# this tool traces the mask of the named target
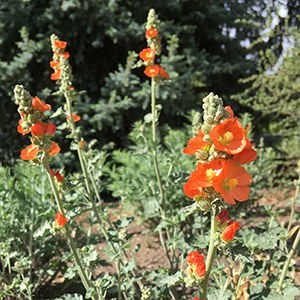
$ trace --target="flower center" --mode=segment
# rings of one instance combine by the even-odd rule
[[[215,171],[211,168],[206,170],[206,175],[208,182],[211,182],[216,175]]]
[[[230,191],[235,187],[237,186],[238,182],[239,181],[235,178],[230,178],[232,179],[225,180],[222,185],[222,186],[226,191]]]
[[[224,135],[219,138],[219,142],[223,145],[225,146],[229,144],[230,144],[231,140],[232,142],[233,136],[232,132],[228,131],[224,134]]]

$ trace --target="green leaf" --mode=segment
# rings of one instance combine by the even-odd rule
[[[164,276],[164,278],[160,279],[157,284],[159,285],[157,286],[162,286],[167,285],[165,286],[169,287],[181,284],[182,283],[184,283],[184,280],[181,272],[179,271],[173,275],[168,276]]]
[[[265,300],[274,300],[295,299],[296,296],[300,296],[300,290],[298,287],[294,286],[291,286],[284,290],[283,290],[281,294],[278,293],[274,291],[269,294],[266,298],[262,298]]]
[[[231,258],[234,261],[238,260],[247,263],[253,263],[253,258],[252,260],[251,254],[247,247],[243,246],[242,244],[238,244],[238,245],[231,248],[229,248],[226,250],[226,254],[228,254]]]
[[[145,115],[144,118],[145,123],[151,123],[153,118],[152,115],[152,113],[149,113]]]
[[[33,236],[35,239],[39,237],[42,237],[49,234],[50,231],[51,233],[52,227],[49,222],[45,222],[43,225],[34,232]]]

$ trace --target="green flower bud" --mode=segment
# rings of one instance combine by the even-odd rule
[[[208,135],[210,132],[212,128],[212,126],[206,123],[201,126],[202,132],[206,135]]]
[[[203,141],[209,143],[211,142],[211,140],[209,136],[210,135],[205,134],[203,138]]]
[[[208,158],[208,151],[202,150],[197,150],[196,155],[196,159],[198,160],[202,160],[200,161],[205,160]]]
[[[205,199],[202,197],[197,196],[193,198],[195,199],[194,200],[198,203],[197,204],[201,211],[207,212],[211,211],[212,207],[211,202],[211,200],[206,198]]]

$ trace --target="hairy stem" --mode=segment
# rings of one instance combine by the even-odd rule
[[[160,209],[161,217],[165,219],[166,213],[165,196],[162,181],[157,158],[157,147],[156,124],[157,117],[156,100],[156,83],[154,77],[151,80],[151,103],[152,125],[152,156],[155,173],[158,185],[160,197]],[[171,270],[174,270],[173,259],[170,257],[164,235],[160,228],[159,233],[160,241],[163,248],[167,257]],[[170,234],[167,228],[166,231],[167,240],[170,240]]]
[[[87,161],[84,155],[84,153],[80,146],[79,141],[78,133],[76,131],[76,126],[74,120],[72,116],[72,103],[71,98],[67,91],[64,95],[66,100],[71,132],[77,144],[77,151],[80,164],[84,179],[85,186],[87,193],[89,201],[92,205],[92,209],[99,225],[100,225],[101,231],[106,241],[111,247],[115,254],[118,254],[118,251],[112,242],[110,241],[107,230],[103,221],[98,211],[97,206],[95,202],[92,194],[92,190],[90,182],[91,181],[93,189],[100,207],[100,208],[103,213],[103,204],[97,188],[95,180],[93,174],[88,170],[87,165]],[[111,229],[115,229],[115,228],[108,218],[107,223]],[[123,267],[126,263],[120,257],[120,262]],[[137,282],[140,289],[144,285],[138,280]],[[122,249],[122,252],[125,257],[128,257],[124,249]],[[134,276],[137,276],[136,272],[133,270],[132,272]]]
[[[277,290],[279,292],[281,292],[283,287],[283,283],[287,273],[291,260],[293,256],[298,248],[300,240],[300,231],[299,229],[296,237],[294,241],[291,249],[288,255],[284,265],[283,270],[280,277]]]
[[[74,257],[77,268],[81,279],[84,286],[87,291],[91,288],[94,288],[93,283],[89,280],[88,275],[87,275],[81,262],[81,259],[75,245],[75,243],[72,237],[68,223],[66,223],[64,227],[69,246],[72,253]],[[60,196],[53,178],[50,171],[49,164],[47,159],[44,159],[43,163],[49,180],[51,185],[52,190],[59,210],[64,216],[64,210],[62,202],[61,196]],[[93,299],[98,300],[98,296],[94,296]]]
[[[292,201],[293,201],[292,204],[291,212],[288,225],[287,230],[288,231],[290,231],[292,224],[294,220],[295,211],[296,207],[296,202],[298,197],[299,191],[300,186],[298,185],[297,184],[294,197]]]
[[[152,124],[152,141],[153,145],[152,154],[153,162],[156,176],[160,194],[161,205],[163,209],[162,208],[162,213],[165,214],[165,198],[164,191],[163,187],[157,159],[157,147],[156,126],[156,118],[157,120],[156,113],[156,84],[154,78],[152,78],[151,81],[151,104]]]
[[[214,236],[216,232],[217,226],[217,222],[214,208],[212,208],[211,215],[211,224],[210,239],[208,252],[206,262],[206,271],[205,276],[203,280],[200,285],[201,289],[199,294],[201,300],[207,300],[207,293],[208,283],[213,263],[216,252],[216,248],[214,244]]]
[[[236,300],[238,295],[238,294],[241,284],[242,277],[241,276],[245,269],[246,265],[244,262],[241,262],[239,268],[238,274],[239,278],[238,276],[238,281],[236,286],[235,293],[232,298],[232,300]]]

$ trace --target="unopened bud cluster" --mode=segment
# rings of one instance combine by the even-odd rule
[[[209,136],[209,134],[213,127],[217,125],[224,120],[229,117],[229,111],[228,111],[223,107],[223,103],[222,99],[212,93],[211,92],[208,96],[203,99],[203,108],[204,112],[203,119],[203,124],[201,127],[202,131],[204,134],[203,140],[206,142],[210,142],[211,140]]]
[[[191,173],[187,182],[184,186],[184,192],[186,196],[194,199],[201,210],[207,212],[211,212],[214,231],[211,237],[214,247],[226,247],[228,242],[233,241],[236,232],[240,227],[239,223],[231,220],[227,210],[222,209],[225,203],[233,205],[238,201],[245,201],[249,199],[250,190],[249,186],[252,181],[252,177],[241,164],[248,164],[256,159],[256,152],[252,147],[253,145],[247,137],[247,130],[242,125],[229,106],[223,108],[223,103],[222,99],[211,93],[203,99],[203,124],[199,126],[199,114],[194,118],[193,127],[199,129],[196,136],[190,139],[187,147],[184,148],[183,152],[196,157],[197,165],[197,169]],[[210,274],[206,274],[204,259],[202,255],[197,251],[193,251],[186,258],[188,265],[187,271],[188,277],[186,280],[187,284],[191,285],[200,283]]]
[[[45,123],[42,121],[44,118],[44,112],[51,109],[50,105],[45,103],[37,97],[32,97],[28,91],[26,91],[22,85],[17,85],[14,90],[15,98],[15,103],[19,106],[18,111],[20,114],[19,124],[17,130],[20,134],[25,135],[31,133],[31,145],[22,150],[20,157],[24,160],[31,160],[37,163],[41,163],[45,156],[50,157],[56,155],[60,150],[60,148],[52,139],[56,129],[55,125],[51,123]]]
[[[145,36],[147,40],[148,48],[144,48],[139,54],[141,60],[138,64],[139,66],[143,65],[146,67],[144,71],[145,75],[152,78],[158,83],[164,79],[169,79],[170,77],[168,73],[161,66],[155,62],[157,56],[161,55],[161,42],[159,34],[159,28],[158,24],[159,24],[158,18],[154,10],[155,9],[151,9],[148,14],[146,29]]]

